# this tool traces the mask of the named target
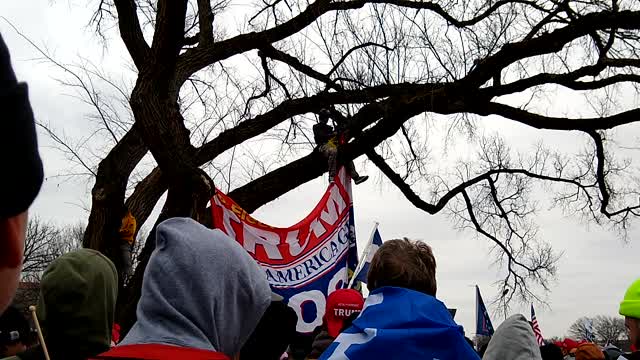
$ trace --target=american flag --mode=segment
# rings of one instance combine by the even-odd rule
[[[539,346],[545,345],[544,344],[544,339],[539,326],[535,313],[534,308],[532,303],[531,308],[531,320],[534,333]]]

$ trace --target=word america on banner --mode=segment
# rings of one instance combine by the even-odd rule
[[[267,225],[253,218],[229,197],[218,190],[211,200],[214,226],[237,240],[263,268],[273,291],[282,296],[291,308],[296,311],[298,317],[297,332],[310,333],[318,326],[322,324],[328,294],[347,285],[349,278],[357,264],[357,256],[351,187],[351,179],[343,168],[329,186],[320,201],[307,217],[293,226],[286,228],[280,228]]]

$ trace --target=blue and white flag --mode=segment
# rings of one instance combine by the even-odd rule
[[[595,342],[595,337],[593,327],[593,319],[585,318],[584,320],[585,336],[585,340],[589,341],[590,342]]]
[[[455,323],[445,305],[434,297],[409,289],[393,287],[382,287],[371,292],[360,315],[353,323],[351,327],[342,332],[318,360],[395,360],[419,359],[424,360],[479,360],[478,356],[465,339],[462,327]]]
[[[367,277],[371,261],[377,250],[381,246],[383,242],[377,227],[376,227],[372,235],[371,241],[365,249],[363,254],[364,256],[363,263],[355,276],[355,282],[367,283]]]
[[[476,324],[476,335],[491,336],[493,335],[494,331],[489,315],[480,293],[479,287],[476,284],[476,317],[477,315]]]

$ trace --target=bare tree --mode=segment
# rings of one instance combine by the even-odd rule
[[[27,226],[23,263],[22,274],[23,281],[39,283],[40,278],[42,273],[51,262],[60,256],[81,247],[84,234],[85,225],[81,223],[61,227],[49,222],[44,221],[36,216],[30,216]]]
[[[582,317],[574,322],[569,329],[569,332],[571,336],[579,340],[589,340],[587,334],[592,333],[596,342],[601,345],[614,344],[612,345],[620,346],[620,342],[625,340],[626,332],[624,321],[622,318],[602,315],[599,315],[595,317]]]
[[[60,241],[60,229],[54,225],[43,221],[37,217],[30,217],[27,226],[22,272],[27,278],[33,274],[40,274],[48,265],[52,261],[56,258],[59,239]]]
[[[327,171],[324,161],[311,144],[310,126],[319,110],[328,106],[345,124],[350,140],[339,148],[342,161],[365,155],[413,205],[430,214],[448,212],[457,227],[471,230],[492,244],[496,262],[504,271],[498,301],[506,309],[510,301],[537,298],[537,290],[548,290],[548,280],[555,276],[558,254],[539,235],[534,220],[538,205],[532,195],[537,187],[544,187],[554,205],[587,221],[610,227],[624,236],[639,212],[637,179],[628,160],[618,158],[611,129],[638,122],[638,103],[618,104],[618,92],[638,93],[640,8],[636,1],[567,0],[435,1],[387,0],[258,2],[254,12],[236,11],[231,1],[185,0],[116,0],[100,2],[92,21],[100,34],[115,24],[137,70],[128,100],[133,120],[96,167],[90,214],[83,245],[111,254],[123,205],[129,208],[143,224],[165,191],[168,195],[161,218],[179,215],[205,220],[206,204],[213,190],[212,174],[220,175],[231,196],[249,212]],[[478,123],[489,115],[537,129],[580,132],[585,145],[574,154],[566,155],[540,145],[526,152],[517,152],[499,135],[478,136]],[[445,143],[462,133],[477,153],[473,159],[462,158],[447,170],[434,166],[433,147],[425,135],[436,120],[446,123]],[[551,114],[546,110],[557,88],[587,97],[592,109],[579,115]],[[129,290],[126,317],[130,322],[146,262],[155,242],[147,240]],[[129,192],[132,174],[149,152],[157,165]],[[271,150],[258,153],[280,167],[259,166],[255,149],[258,142]],[[241,163],[223,161],[240,153]],[[247,173],[248,178],[230,174]]]

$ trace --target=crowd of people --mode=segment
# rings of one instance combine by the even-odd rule
[[[521,315],[515,315],[504,321],[482,351],[476,351],[443,303],[437,299],[436,261],[430,247],[423,242],[402,239],[386,241],[373,256],[367,280],[368,296],[365,300],[359,291],[348,289],[336,290],[328,296],[323,324],[314,331],[309,346],[304,346],[296,330],[297,316],[270,287],[263,271],[242,246],[219,230],[212,230],[188,218],[170,218],[156,228],[156,244],[145,271],[134,324],[121,339],[114,335],[116,302],[120,275],[109,258],[94,250],[80,249],[63,255],[51,263],[43,273],[34,319],[36,335],[22,313],[9,307],[19,278],[28,208],[39,190],[42,180],[42,165],[38,155],[34,124],[25,85],[18,83],[11,68],[8,51],[0,36],[0,101],[6,114],[0,123],[3,128],[0,150],[4,155],[11,148],[11,167],[21,169],[20,176],[2,178],[0,215],[0,356],[10,360],[163,359],[259,359],[272,360],[291,359],[350,360],[381,359],[476,360],[564,359],[570,357],[579,360],[597,359],[640,360],[640,351],[626,354],[592,344],[583,344],[569,352],[552,344],[539,347],[530,323]],[[619,312],[624,317],[632,345],[640,349],[640,284],[639,280],[630,286],[620,305]],[[123,253],[130,251],[131,241],[128,235],[136,225],[131,220],[123,225]]]
[[[327,299],[324,321],[313,333],[311,348],[300,351],[296,338],[297,315],[271,290],[261,268],[236,241],[218,230],[212,230],[188,218],[171,218],[157,227],[156,244],[143,279],[142,293],[137,309],[137,321],[120,342],[114,344],[113,327],[119,276],[112,262],[96,250],[80,249],[63,255],[54,261],[43,274],[37,312],[44,342],[39,344],[31,332],[29,324],[20,312],[10,308],[0,318],[0,355],[9,360],[51,359],[264,359],[269,360],[292,359],[427,359],[550,360],[572,358],[579,360],[605,359],[632,360],[640,359],[640,352],[624,354],[612,348],[603,349],[594,344],[582,344],[568,352],[553,344],[539,347],[530,323],[521,315],[514,315],[503,322],[482,352],[477,352],[444,304],[437,299],[436,262],[430,247],[426,243],[406,239],[386,241],[373,257],[368,276],[369,295],[365,301],[360,292],[352,289],[335,290]],[[640,279],[629,288],[620,306],[620,313],[625,316],[631,342],[640,346]]]

